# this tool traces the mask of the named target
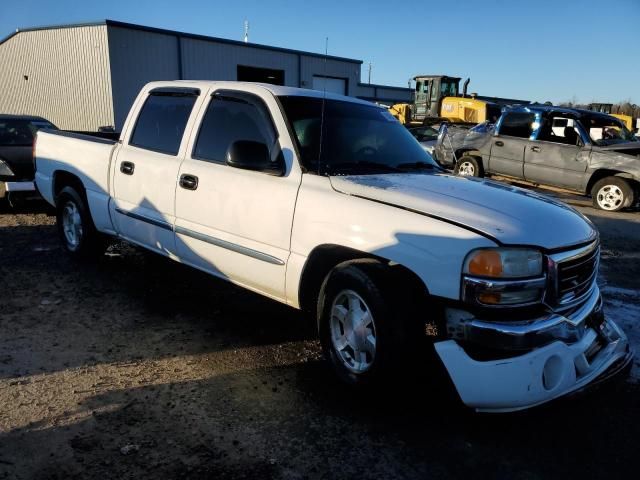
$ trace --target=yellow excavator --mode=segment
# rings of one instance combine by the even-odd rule
[[[640,119],[632,117],[633,116],[619,113],[612,113],[613,108],[613,104],[601,103],[593,103],[589,105],[589,110],[608,114],[617,118],[622,121],[629,130],[633,132],[640,128]]]
[[[415,88],[413,102],[396,104],[388,108],[390,113],[406,126],[409,127],[446,121],[454,123],[469,124],[476,124],[488,121],[493,123],[500,117],[502,106],[516,104],[527,104],[529,101],[494,97],[487,97],[474,94],[467,95],[467,89],[470,79],[468,78],[464,83],[461,95],[459,89],[461,78],[442,75],[420,75],[413,78]]]

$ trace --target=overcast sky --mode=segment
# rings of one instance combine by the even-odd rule
[[[317,52],[324,52],[325,37],[329,37],[329,54],[364,60],[362,79],[366,82],[368,61],[373,64],[372,79],[374,83],[406,86],[409,78],[417,74],[444,74],[471,78],[469,91],[481,94],[541,101],[617,102],[627,100],[640,104],[640,0],[540,0],[532,1],[510,0],[433,0],[306,1],[267,0],[263,1],[169,0],[110,0],[97,2],[85,0],[21,0],[13,2],[0,0],[0,38],[19,28],[110,19],[188,32],[242,40],[244,19],[250,20],[250,42]]]

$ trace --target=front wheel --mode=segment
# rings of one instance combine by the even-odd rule
[[[463,176],[483,177],[484,174],[481,163],[479,162],[477,158],[469,156],[463,156],[457,163],[454,170],[456,175]]]
[[[632,187],[624,178],[612,176],[601,179],[595,183],[591,191],[592,199],[594,207],[608,211],[618,211],[634,204],[635,199],[634,191]]]
[[[358,387],[375,383],[384,378],[390,378],[390,373],[400,371],[402,362],[411,348],[408,341],[411,316],[407,311],[408,302],[403,302],[385,266],[374,260],[356,260],[338,265],[329,273],[322,286],[318,302],[318,323],[320,339],[325,357],[341,380],[350,385]]]
[[[97,231],[93,223],[87,206],[83,196],[72,187],[64,187],[57,197],[56,203],[58,232],[64,248],[71,255],[78,258],[84,258],[104,253],[106,245],[104,236]]]

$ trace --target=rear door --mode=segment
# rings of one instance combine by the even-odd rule
[[[285,122],[274,97],[264,89],[256,86],[253,93],[230,90],[214,90],[204,105],[179,173],[180,179],[176,193],[176,222],[175,226],[177,251],[182,261],[271,297],[285,299],[285,272],[290,250],[290,239],[296,198],[302,175],[300,168],[294,160],[294,149]],[[266,173],[229,167],[226,163],[226,153],[230,145],[237,140],[259,141],[270,147],[272,158],[282,154],[287,167],[284,176],[273,176]]]
[[[535,117],[535,113],[529,112],[508,112],[503,115],[497,128],[497,132],[492,139],[488,169],[490,173],[494,173],[506,175],[518,178],[523,178],[524,172],[524,160],[525,150],[528,145],[530,137],[534,129]]]
[[[524,171],[526,180],[537,183],[579,190],[583,184],[590,157],[590,146],[585,147],[578,125],[574,120],[561,117],[548,116],[544,118],[535,138],[530,141],[525,153]]]
[[[173,227],[175,219],[175,192],[179,168],[187,141],[183,142],[183,137],[199,95],[199,90],[192,88],[163,88],[151,89],[139,112],[134,126],[125,133],[122,146],[117,153],[113,176],[113,198],[112,213],[118,233],[129,240],[167,255],[175,254]]]

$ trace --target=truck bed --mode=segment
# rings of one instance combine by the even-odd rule
[[[48,203],[55,205],[54,178],[62,172],[78,177],[84,185],[95,225],[101,231],[110,232],[114,231],[108,210],[109,200],[109,171],[112,155],[117,141],[88,135],[62,131],[42,130],[37,135],[35,154],[35,163],[36,171],[35,180],[37,188],[42,196]]]

